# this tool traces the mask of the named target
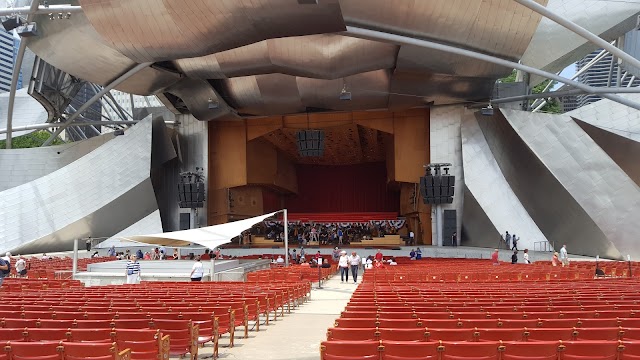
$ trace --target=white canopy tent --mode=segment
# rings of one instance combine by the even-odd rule
[[[282,211],[284,223],[287,224],[287,209],[282,210],[246,219],[233,222],[200,228],[155,234],[126,236],[119,239],[127,241],[144,244],[174,247],[183,247],[192,244],[197,244],[210,249],[229,243],[231,239],[237,236],[254,225]],[[77,273],[78,243],[77,238],[74,245],[73,275]],[[284,230],[285,236],[285,252],[286,266],[288,266],[288,228],[286,225]],[[212,279],[214,271],[213,265],[211,271]],[[212,257],[212,264],[214,260]]]

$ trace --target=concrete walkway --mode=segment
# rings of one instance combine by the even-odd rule
[[[236,338],[234,348],[220,347],[219,352],[219,359],[249,359],[272,360],[318,360],[320,342],[326,339],[326,332],[328,328],[333,326],[334,320],[339,317],[361,280],[360,278],[357,285],[353,283],[341,283],[339,275],[335,275],[323,284],[323,289],[315,289],[318,284],[314,284],[310,300],[283,317],[267,326],[260,326],[260,332],[250,332],[248,339]],[[226,342],[222,341],[222,345],[226,345]]]

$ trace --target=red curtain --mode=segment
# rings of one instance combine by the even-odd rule
[[[366,163],[353,165],[337,166],[297,165],[298,196],[286,197],[285,203],[287,209],[291,212],[317,213],[322,212],[399,212],[399,192],[387,188],[387,180],[386,167],[384,162],[379,163]]]
[[[280,195],[266,188],[262,188],[263,202],[263,207],[264,213],[267,213],[276,211],[281,210]]]

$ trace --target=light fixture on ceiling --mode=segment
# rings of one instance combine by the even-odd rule
[[[48,16],[49,20],[55,20],[55,17],[53,13],[49,13]]]
[[[209,98],[208,101],[208,109],[210,110],[214,110],[219,108],[219,103],[211,98]]]
[[[345,81],[343,78],[343,87],[339,96],[339,99],[342,100],[350,100],[352,99],[352,95],[350,91],[347,91],[347,86]]]
[[[493,116],[494,114],[494,110],[491,104],[490,103],[487,107],[483,107],[481,110],[481,114],[484,116]]]
[[[7,18],[3,21],[2,20],[2,25],[6,31],[10,31],[18,27],[23,25],[25,22],[19,15],[14,16],[16,17],[12,16]]]

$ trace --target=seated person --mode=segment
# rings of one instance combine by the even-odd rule
[[[374,267],[377,268],[384,268],[384,265],[382,261],[375,260],[374,263]]]
[[[396,258],[391,258],[389,261],[389,265],[392,266],[396,266],[397,264],[396,260],[394,259]]]
[[[330,268],[331,266],[328,260],[329,259],[324,259],[324,260],[321,267],[324,268]]]
[[[410,260],[416,260],[416,254],[415,249],[412,249],[409,255],[410,255]]]
[[[310,264],[306,262],[301,262],[300,265],[302,267],[310,267]]]
[[[284,264],[285,262],[285,261],[282,256],[279,255],[277,259],[274,261],[278,264]]]
[[[143,257],[143,260],[151,260],[151,256],[150,252],[147,251],[147,253],[146,251]]]

